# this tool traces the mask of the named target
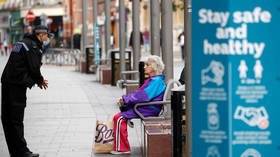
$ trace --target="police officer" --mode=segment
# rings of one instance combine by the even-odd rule
[[[6,65],[1,78],[2,86],[2,111],[1,115],[2,123],[6,140],[11,157],[39,157],[39,154],[32,153],[28,148],[26,141],[24,137],[24,126],[23,122],[24,118],[24,110],[26,106],[26,92],[27,88],[32,88],[36,83],[40,89],[46,89],[48,86],[48,81],[44,79],[41,73],[40,68],[42,64],[41,60],[43,47],[48,44],[50,39],[51,35],[48,31],[47,27],[43,26],[38,26],[34,29],[33,34],[26,34],[21,42],[15,43],[12,50],[8,61]]]

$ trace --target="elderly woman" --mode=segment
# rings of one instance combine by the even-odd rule
[[[111,154],[130,154],[130,146],[128,141],[127,124],[127,120],[134,118],[139,118],[137,114],[133,111],[133,105],[139,103],[143,102],[160,101],[162,100],[166,86],[164,82],[164,77],[162,73],[164,69],[164,65],[160,57],[154,55],[150,55],[145,62],[145,75],[149,77],[145,82],[139,89],[132,93],[123,96],[118,100],[118,105],[122,106],[123,105],[128,105],[132,107],[127,110],[119,113],[115,115],[113,120],[114,122],[114,151],[111,151]],[[141,112],[145,117],[152,116],[158,116],[161,110],[162,105],[153,105],[149,106],[143,106],[138,108],[139,112]]]

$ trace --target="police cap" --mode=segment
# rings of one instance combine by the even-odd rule
[[[55,35],[49,32],[47,27],[46,26],[38,25],[40,26],[36,26],[34,30],[35,35],[36,34],[43,33],[47,33],[49,38],[53,38],[54,36]]]

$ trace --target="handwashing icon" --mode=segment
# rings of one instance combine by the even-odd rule
[[[223,67],[222,63],[218,62],[213,60],[207,68],[202,70],[201,73],[201,81],[202,85],[204,85],[209,82],[211,82],[215,83],[219,86],[223,84],[224,69],[224,65]]]

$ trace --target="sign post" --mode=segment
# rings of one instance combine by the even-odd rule
[[[192,139],[193,146],[192,151],[194,157],[275,157],[280,155],[280,126],[278,121],[280,107],[279,103],[280,77],[279,59],[280,13],[279,9],[280,1],[270,0],[260,0],[256,1],[246,0],[202,0],[195,0],[192,4],[192,67],[196,69],[192,69],[192,107],[193,111],[192,116],[193,120]]]
[[[94,52],[95,55],[94,57],[95,59],[95,64],[98,65],[100,64],[100,58],[99,43],[99,27],[97,23],[95,25],[94,32],[95,30],[94,37],[95,37],[94,39],[95,41],[94,50],[95,54]]]

